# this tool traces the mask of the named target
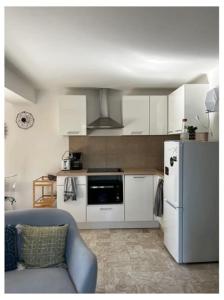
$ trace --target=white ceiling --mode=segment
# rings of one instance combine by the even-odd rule
[[[175,87],[207,72],[216,66],[218,62],[218,8],[212,7],[116,7],[7,7],[5,11],[5,43],[6,57],[31,79],[41,88],[84,87],[103,87],[123,89],[149,87]]]

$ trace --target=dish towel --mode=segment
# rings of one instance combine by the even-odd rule
[[[77,189],[76,178],[74,177],[66,177],[64,181],[64,202],[70,200],[76,200],[77,194]]]
[[[155,198],[154,207],[153,211],[155,216],[162,217],[163,215],[163,179],[160,179],[158,183],[156,194]]]

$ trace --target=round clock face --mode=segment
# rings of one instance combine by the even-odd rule
[[[19,127],[23,129],[27,129],[33,126],[34,122],[34,118],[32,114],[28,112],[25,111],[21,111],[23,112],[18,113],[16,118],[16,122],[18,126]]]

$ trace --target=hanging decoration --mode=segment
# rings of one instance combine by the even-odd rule
[[[8,134],[8,127],[5,121],[4,126],[4,133],[5,139]]]
[[[23,112],[18,113],[16,118],[16,122],[18,126],[19,127],[23,129],[27,129],[33,126],[34,122],[34,118],[32,114],[28,112],[25,111],[21,111]]]

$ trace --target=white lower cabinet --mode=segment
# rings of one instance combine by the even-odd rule
[[[125,178],[125,221],[153,221],[153,205],[154,201],[153,192],[153,176],[149,175],[126,175]]]
[[[74,217],[75,221],[79,223],[92,222],[125,222],[131,222],[154,221],[153,212],[154,198],[155,194],[154,185],[154,180],[157,184],[158,179],[151,175],[124,175],[124,204],[98,205],[87,205],[87,176],[76,176],[77,190],[77,200],[72,200],[64,201],[64,181],[67,176],[57,176],[57,208],[67,211]]]
[[[76,200],[72,200],[64,201],[64,181],[65,177],[64,176],[60,176],[58,177],[57,178],[57,208],[62,209],[69,212],[74,218],[76,222],[86,222],[86,213],[87,197],[87,193],[86,176],[81,176],[77,177],[77,198]]]
[[[124,221],[124,205],[120,205],[115,204],[111,205],[88,205],[87,208],[87,222],[113,222]]]

